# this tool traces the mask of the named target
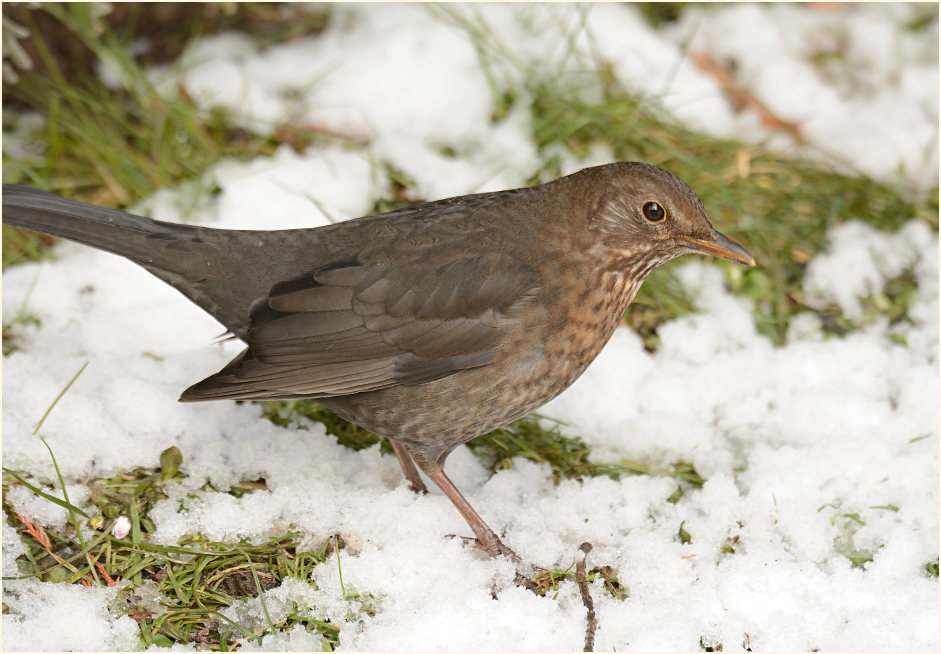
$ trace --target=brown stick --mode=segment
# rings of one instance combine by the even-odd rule
[[[587,621],[584,651],[589,652],[594,651],[594,639],[597,625],[592,598],[589,591],[586,568],[587,554],[592,550],[592,545],[588,542],[584,542],[579,548],[585,555],[582,560],[576,563],[576,581],[578,585],[583,603],[587,610]]]

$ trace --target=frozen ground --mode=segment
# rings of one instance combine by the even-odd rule
[[[589,565],[613,565],[631,597],[619,603],[594,585],[598,650],[697,650],[701,642],[757,650],[938,650],[938,586],[923,570],[938,554],[938,239],[923,223],[913,222],[893,236],[850,221],[830,234],[832,248],[809,265],[807,291],[854,314],[862,297],[908,266],[920,284],[911,326],[891,328],[880,322],[843,338],[824,339],[812,315],[794,324],[787,346],[776,348],[756,332],[748,303],[725,292],[718,270],[705,261],[684,261],[678,272],[702,311],[661,327],[662,346],[651,356],[632,332],[621,329],[582,379],[543,410],[591,443],[595,461],[636,460],[655,466],[688,459],[708,481],[702,489],[667,504],[677,482],[656,476],[553,484],[547,468],[523,461],[491,477],[464,447],[449,457],[448,473],[510,546],[537,565],[568,567],[583,540],[594,544]],[[318,539],[341,532],[344,585],[381,598],[376,616],[348,623],[334,565],[316,567],[313,586],[292,581],[266,593],[273,620],[294,600],[339,624],[344,650],[580,650],[586,613],[574,584],[564,584],[557,598],[540,598],[513,586],[511,566],[466,549],[445,534],[470,532],[441,493],[416,498],[403,483],[394,457],[342,448],[320,430],[298,431],[273,427],[254,405],[176,403],[179,391],[228,362],[238,345],[209,346],[219,324],[167,286],[123,259],[64,243],[57,262],[13,268],[3,278],[4,322],[24,306],[42,325],[19,329],[22,349],[3,360],[3,464],[42,477],[54,476],[46,450],[30,430],[82,363],[91,363],[43,425],[42,432],[58,456],[73,503],[88,499],[80,480],[156,462],[161,450],[176,444],[190,475],[152,515],[163,543],[197,530],[212,539],[260,538],[298,528]],[[371,137],[369,152],[314,147],[301,156],[285,148],[269,159],[219,166],[207,176],[223,190],[196,214],[205,225],[247,228],[310,226],[364,214],[386,181],[374,179],[374,160],[387,160],[414,177],[426,198],[519,185],[538,165],[523,111],[494,128],[486,79],[464,34],[415,6],[344,6],[324,35],[258,51],[242,36],[209,38],[186,55],[182,82],[199,101],[237,109],[255,126],[287,117]],[[653,32],[630,7],[604,5],[586,13],[598,56],[613,60],[617,76],[697,128],[756,142],[766,137],[757,114],[734,114],[713,82],[688,63],[687,47],[737,62],[740,80],[774,113],[801,126],[811,155],[849,160],[870,175],[926,188],[937,183],[938,26],[921,33],[904,29],[914,11],[905,5],[866,5],[820,12],[797,6],[733,6],[707,11],[693,7],[676,26]],[[3,649],[136,649],[136,624],[107,610],[114,591],[23,581],[4,583]],[[488,6],[473,9],[524,63],[564,57],[552,30],[574,29],[580,15],[570,6]],[[45,525],[63,525],[65,512],[16,488],[8,496],[18,510]],[[199,491],[206,478],[217,488],[261,476],[272,490],[241,497]],[[319,638],[295,631],[263,641],[270,649],[319,650]],[[178,195],[163,191],[148,204],[157,218],[178,220]],[[258,601],[234,606],[228,614],[250,629],[264,624]],[[13,575],[20,544],[11,527],[3,525],[3,572]],[[808,62],[841,43],[847,55],[820,68]],[[863,571],[845,557],[856,550],[874,553]],[[443,158],[440,145],[452,145],[459,156]],[[573,76],[583,60],[574,56],[567,64]],[[772,147],[795,148],[778,134]],[[679,543],[680,524],[693,540]]]

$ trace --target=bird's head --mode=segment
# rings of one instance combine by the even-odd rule
[[[714,229],[698,196],[686,183],[662,168],[638,162],[626,162],[586,169],[583,173],[595,178],[595,188],[600,191],[599,200],[590,218],[589,229],[599,235],[604,247],[619,259],[627,259],[643,266],[645,274],[659,265],[687,253],[696,253],[718,257],[752,266],[756,261],[746,250]]]

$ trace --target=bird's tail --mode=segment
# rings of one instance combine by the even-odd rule
[[[104,208],[74,200],[64,198],[49,192],[20,184],[3,184],[3,223],[74,241],[126,257],[150,269],[179,272],[180,262],[167,255],[166,245],[170,245],[174,240],[184,242],[191,241],[198,227],[162,222],[117,210]]]
[[[238,259],[240,242],[235,232],[159,221],[113,209],[108,209],[69,199],[25,185],[3,184],[3,223],[71,240],[126,257],[177,289],[220,321],[233,334],[243,337],[247,331],[250,303],[266,280],[242,279],[236,275],[241,269],[236,266],[223,266],[226,257]]]
[[[274,284],[296,278],[338,259],[346,260],[355,255],[350,247],[324,247],[320,240],[331,231],[329,226],[316,230],[289,230],[261,231],[221,229],[165,222],[60,197],[51,193],[23,185],[3,184],[3,223],[68,239],[126,257],[174,287],[221,322],[230,333],[245,339],[250,328],[252,306],[266,297]]]

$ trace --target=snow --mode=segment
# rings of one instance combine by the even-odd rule
[[[937,23],[933,25],[934,38],[922,38],[907,27],[925,7],[904,3],[874,3],[861,10],[848,5],[815,12],[794,4],[738,4],[718,10],[705,6],[692,7],[670,31],[673,42],[686,44],[692,53],[705,48],[713,57],[735,68],[734,82],[748,89],[777,118],[796,123],[810,145],[803,153],[841,162],[844,167],[890,182],[900,173],[909,183],[924,188],[935,188],[938,177],[938,50]],[[795,144],[788,140],[786,149],[793,150]]]
[[[588,565],[611,565],[630,594],[622,603],[594,584],[598,650],[697,650],[701,641],[757,650],[938,650],[938,586],[923,570],[938,554],[938,237],[916,220],[894,235],[851,220],[829,232],[829,250],[808,264],[806,287],[811,302],[838,304],[849,317],[861,317],[859,298],[878,292],[887,280],[911,268],[920,288],[907,326],[876,320],[843,337],[825,337],[814,314],[793,323],[787,344],[777,347],[756,331],[749,302],[726,292],[719,269],[703,260],[682,260],[676,273],[700,311],[662,326],[659,350],[648,354],[636,334],[621,328],[581,380],[541,410],[591,445],[593,461],[638,461],[655,468],[689,460],[708,481],[671,504],[677,481],[656,475],[553,483],[548,467],[523,460],[491,477],[466,447],[452,453],[446,471],[488,522],[526,560],[545,567],[569,567],[584,540],[593,543]],[[179,446],[187,476],[152,512],[157,542],[174,544],[188,532],[233,541],[301,530],[317,543],[338,532],[348,544],[340,553],[344,589],[372,595],[377,614],[364,616],[357,600],[343,600],[335,557],[313,570],[312,585],[293,579],[265,593],[272,620],[284,616],[291,602],[339,625],[342,650],[578,650],[584,639],[585,611],[574,583],[564,583],[556,597],[541,598],[514,586],[512,565],[461,546],[470,530],[440,491],[420,498],[408,490],[393,456],[341,447],[316,424],[305,430],[275,427],[250,403],[177,404],[180,391],[221,367],[241,349],[237,342],[209,345],[221,326],[164,283],[118,257],[68,243],[57,246],[58,261],[10,268],[3,277],[4,323],[24,309],[40,326],[15,326],[20,350],[3,359],[3,466],[53,479],[48,452],[31,429],[84,362],[88,367],[47,418],[40,432],[55,452],[73,503],[89,501],[83,480],[156,463],[162,449]],[[388,185],[380,163],[405,171],[417,184],[416,199],[520,186],[538,167],[525,106],[491,126],[492,98],[475,49],[450,18],[416,5],[341,5],[324,34],[260,50],[242,35],[225,34],[200,40],[173,71],[194,99],[239,112],[247,125],[269,125],[283,118],[369,138],[362,151],[326,144],[298,154],[284,146],[268,159],[221,163],[200,182],[222,190],[187,213],[190,189],[161,191],[141,206],[161,220],[193,219],[215,227],[272,229],[319,225],[364,214]],[[626,6],[449,6],[456,15],[486,24],[508,49],[494,72],[501,81],[558,61],[572,78],[596,56],[611,61],[617,77],[695,128],[794,149],[766,131],[754,114],[735,114],[713,81],[689,63],[689,52],[703,49],[738,63],[737,78],[777,115],[800,124],[812,155],[844,158],[878,179],[925,188],[937,183],[937,23],[921,33],[902,28],[916,12],[912,6],[860,5],[819,12],[795,5],[690,6],[678,24],[654,31]],[[120,650],[138,647],[136,625],[109,607],[117,591],[22,580],[4,582],[4,649]],[[19,487],[7,497],[22,515],[48,527],[65,524],[65,511]],[[264,638],[262,649],[319,650],[320,637],[298,630]],[[266,622],[255,598],[226,609],[225,615],[254,630]],[[236,497],[202,490],[207,479],[217,489],[264,476],[270,489]],[[15,575],[19,539],[3,524],[3,574]],[[843,44],[843,57],[822,68],[811,64],[814,54]],[[565,160],[566,171],[611,159],[601,147],[586,161]],[[852,550],[870,551],[874,559],[860,570],[845,557]],[[558,35],[570,35],[579,55],[567,57]],[[679,542],[680,524],[692,541]]]
[[[830,230],[829,239],[835,251],[824,254],[811,262],[806,273],[805,284],[810,300],[821,308],[828,302],[835,302],[848,317],[859,320],[863,312],[857,298],[872,295],[880,290],[887,280],[900,275],[907,269],[915,269],[918,273],[918,288],[931,292],[932,282],[937,283],[937,273],[931,257],[923,258],[919,254],[932,244],[933,234],[925,223],[911,222],[895,234],[887,235],[857,220],[852,220]],[[844,276],[848,278],[837,286],[829,280]]]
[[[78,585],[42,583],[35,579],[27,579],[13,583],[5,582],[4,587],[4,601],[16,607],[15,613],[3,617],[4,651],[84,651],[107,650],[125,651],[138,649],[139,630],[136,622],[128,616],[114,618],[107,604],[117,596],[118,588],[86,588]]]

